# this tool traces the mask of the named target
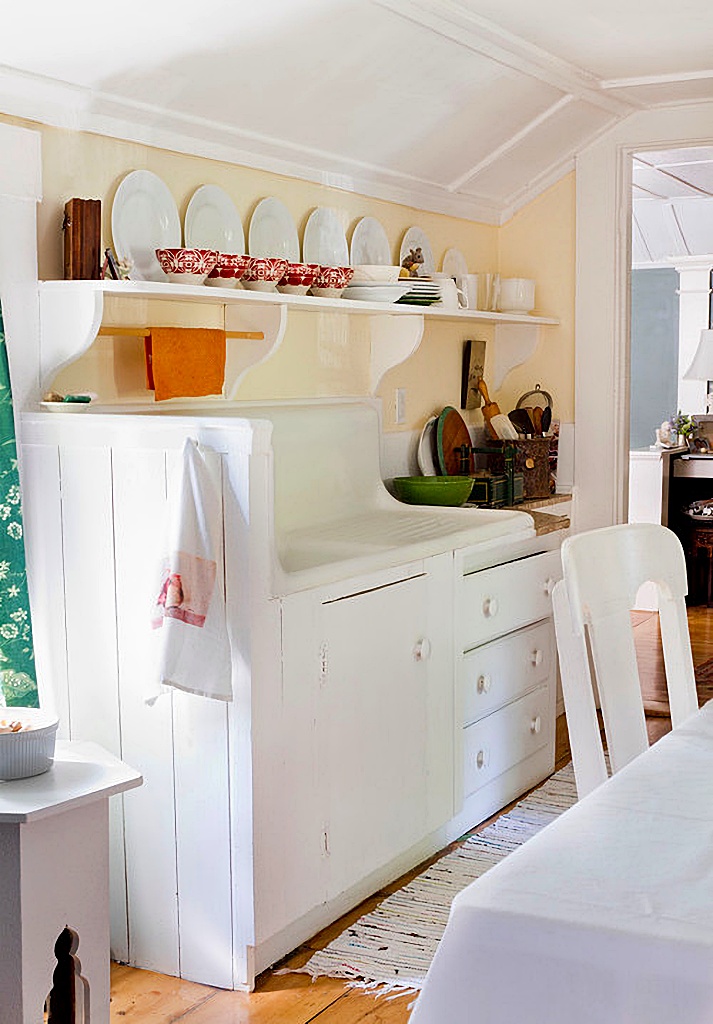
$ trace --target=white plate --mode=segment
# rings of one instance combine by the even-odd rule
[[[346,287],[343,293],[343,298],[355,299],[374,302],[395,302],[409,291],[408,283],[404,286],[398,284],[394,285],[386,284],[374,286],[350,285]]]
[[[113,202],[111,215],[113,244],[118,258],[131,261],[133,265],[130,274],[131,280],[167,281],[155,255],[155,248],[181,248],[181,225],[177,207],[172,195],[166,184],[156,175],[149,171],[139,170],[129,173],[120,183]]]
[[[466,259],[462,252],[455,248],[451,248],[446,251],[443,259],[442,268],[442,272],[452,278],[463,277],[469,273]]]
[[[319,207],[312,212],[306,224],[303,242],[303,257],[305,263],[315,263],[325,266],[349,266],[349,252],[344,231],[337,215],[334,210],[326,207]]]
[[[429,240],[423,231],[417,227],[411,227],[406,232],[401,244],[399,259],[400,266],[404,266],[404,260],[411,252],[420,249],[423,262],[419,264],[418,277],[429,277],[435,273],[435,265]]]
[[[212,249],[225,253],[245,253],[244,233],[239,214],[231,199],[222,188],[212,185],[205,185],[198,188],[191,198],[186,211],[184,223],[184,238],[186,248],[197,248]]]
[[[419,469],[424,476],[434,476],[439,475],[438,466],[436,461],[434,432],[436,428],[437,421],[437,417],[433,416],[427,420],[420,436],[417,452],[417,461]]]
[[[254,211],[250,222],[248,243],[249,255],[257,257],[281,257],[295,263],[300,262],[300,250],[298,233],[291,215],[284,203],[277,198],[269,197],[260,201]]]
[[[350,256],[352,266],[363,265],[391,265],[391,256],[389,242],[385,231],[380,222],[373,217],[364,217],[356,225],[351,239]]]

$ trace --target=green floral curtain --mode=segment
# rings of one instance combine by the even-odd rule
[[[11,386],[2,312],[0,307],[0,684],[7,706],[38,706],[38,700],[29,601],[28,596],[20,487],[18,469]]]

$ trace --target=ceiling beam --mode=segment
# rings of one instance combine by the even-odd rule
[[[372,2],[457,44],[502,65],[550,85],[620,117],[627,116],[644,105],[634,98],[621,99],[602,90],[600,80],[592,74],[557,57],[545,50],[477,15],[456,0],[372,0]]]

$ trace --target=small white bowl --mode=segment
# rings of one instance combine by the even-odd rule
[[[57,717],[41,709],[21,707],[1,707],[0,712],[0,722],[20,721],[24,728],[17,732],[0,732],[0,780],[5,781],[26,778],[41,774],[49,770],[53,763],[56,737],[59,721]]]
[[[351,281],[353,285],[368,283],[393,283],[397,281],[399,277],[400,267],[387,265],[365,265],[354,265],[354,274]]]

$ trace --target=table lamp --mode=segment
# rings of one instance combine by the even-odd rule
[[[711,393],[711,382],[713,382],[713,329],[703,329],[700,333],[700,338],[698,346],[690,365],[682,377],[683,380],[703,380],[708,382],[706,401],[706,414],[710,415],[713,397]]]

